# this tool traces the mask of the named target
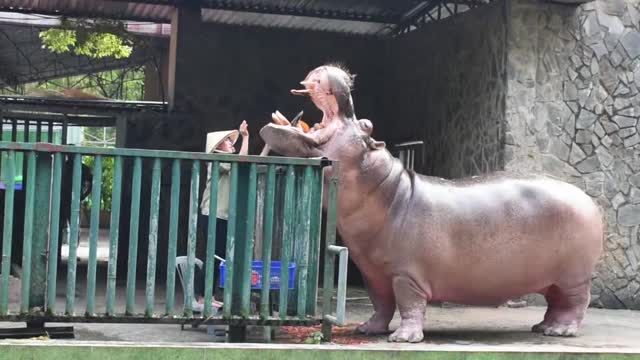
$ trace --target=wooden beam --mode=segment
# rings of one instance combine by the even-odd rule
[[[171,19],[171,30],[169,54],[168,69],[168,84],[167,99],[169,111],[174,111],[182,100],[181,95],[181,89],[183,81],[189,81],[183,78],[183,74],[190,72],[188,59],[199,54],[189,52],[193,42],[192,40],[199,30],[202,23],[201,10],[199,6],[181,6],[174,9]]]

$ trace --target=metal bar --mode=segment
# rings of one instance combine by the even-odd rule
[[[138,248],[139,226],[140,201],[141,185],[141,177],[142,159],[135,156],[134,161],[132,187],[132,192],[129,242],[128,263],[127,285],[126,294],[126,315],[133,315],[135,312],[135,293],[137,270],[137,256]]]
[[[264,214],[263,249],[262,255],[263,265],[260,314],[262,319],[269,317],[270,313],[270,288],[272,247],[273,235],[275,193],[276,177],[274,164],[268,167],[266,183],[265,206]]]
[[[294,217],[293,222],[294,231],[293,240],[291,244],[292,250],[292,257],[291,261],[296,264],[296,271],[299,275],[303,249],[302,238],[301,240],[303,214],[301,210],[303,199],[303,172],[304,168],[296,168],[296,173],[294,197]],[[294,288],[289,291],[288,302],[288,312],[297,315],[297,309],[299,290],[299,276],[295,278]]]
[[[67,288],[65,313],[68,315],[73,315],[75,306],[76,267],[77,265],[77,251],[79,236],[79,223],[81,184],[82,154],[75,154],[73,166],[72,189],[71,203],[70,224],[70,232],[68,248],[69,248],[67,266]]]
[[[324,280],[323,293],[323,317],[331,315],[331,299],[333,294],[334,284],[334,272],[335,260],[333,255],[329,250],[330,246],[335,245],[336,237],[337,211],[337,201],[339,164],[334,163],[332,166],[332,174],[329,182],[329,186],[327,218],[325,234],[325,242],[326,246],[325,255]],[[332,325],[331,321],[324,321],[322,328],[323,337],[324,341],[331,341],[331,337]]]
[[[29,309],[39,308],[44,312],[46,301],[47,273],[47,256],[49,239],[50,215],[49,209],[51,196],[52,156],[50,154],[40,153],[36,155],[36,171],[34,189],[34,207],[32,227],[33,227],[31,269],[29,305]]]
[[[16,142],[17,140],[17,121],[18,120],[14,119],[12,121],[12,129],[11,138],[11,142]]]
[[[65,116],[63,121],[62,128],[62,137],[61,141],[62,145],[67,145],[68,141],[68,118],[69,117]]]
[[[185,277],[186,283],[186,287],[184,312],[184,316],[191,317],[193,313],[192,306],[194,291],[195,252],[196,251],[197,231],[198,209],[199,188],[200,168],[200,160],[194,160],[192,165],[191,178],[191,185],[189,213],[188,240],[187,247],[187,272]]]
[[[27,184],[25,206],[24,233],[23,248],[22,269],[21,306],[20,311],[26,314],[29,310],[30,291],[32,254],[33,226],[34,221],[35,199],[36,159],[36,152],[29,152],[27,158]]]
[[[281,261],[281,266],[279,310],[280,319],[285,319],[287,316],[288,302],[289,264],[291,256],[291,245],[295,231],[294,212],[295,208],[294,204],[295,198],[295,170],[293,165],[289,165],[287,169],[286,179],[284,214],[283,239]]]
[[[246,156],[214,153],[216,154],[157,150],[145,150],[122,148],[101,148],[35,143],[28,143],[0,142],[0,150],[12,150],[46,152],[61,152],[71,154],[85,154],[109,156],[120,156],[150,158],[177,159],[187,160],[216,161],[234,163],[251,163],[285,165],[320,166],[323,164],[321,159],[292,158],[282,157]]]
[[[6,177],[4,181],[6,185],[5,191],[4,210],[3,235],[2,256],[2,283],[0,287],[1,291],[0,296],[0,315],[6,315],[8,311],[9,289],[11,258],[13,227],[14,201],[15,183],[15,151],[10,151],[2,154],[4,158],[5,172]]]
[[[89,260],[87,274],[87,299],[86,314],[90,316],[94,315],[95,311],[96,272],[97,268],[97,254],[99,227],[99,219],[101,204],[102,170],[102,156],[98,155],[94,157],[93,177],[91,203],[90,224],[89,249]]]
[[[244,254],[243,259],[244,263],[241,284],[242,284],[241,291],[242,300],[241,305],[241,316],[248,317],[250,314],[251,287],[252,260],[253,256],[254,234],[256,214],[257,186],[257,169],[256,164],[249,165],[249,177],[247,187],[245,191],[247,195],[246,212],[245,224],[243,224],[245,229],[244,249]]]
[[[174,159],[172,165],[171,190],[171,202],[168,247],[167,283],[166,298],[166,315],[174,315],[175,285],[175,265],[177,253],[178,222],[180,201],[181,169],[179,159]]]
[[[58,316],[25,314],[13,314],[5,316],[0,316],[0,321],[5,322],[15,322],[38,321],[49,323],[99,323],[122,324],[180,324],[211,325],[222,324],[220,325],[243,326],[251,325],[262,326],[313,326],[319,324],[322,320],[309,318],[304,320],[292,319],[281,320],[276,318],[262,319],[256,316],[248,318],[237,316],[229,318],[225,318],[218,316],[207,318],[199,317],[195,318],[173,317],[157,317],[149,318],[144,316],[138,315],[129,316],[123,313],[119,313],[113,316],[97,316],[93,317],[79,316],[66,316],[62,315]]]
[[[212,295],[215,282],[214,275],[215,257],[217,221],[217,206],[219,173],[220,169],[219,162],[215,161],[211,166],[211,175],[209,187],[209,205],[208,228],[207,241],[205,278],[204,317],[210,317],[212,314]],[[219,240],[224,241],[224,239]]]
[[[66,327],[27,327],[29,326],[21,328],[6,328],[0,329],[0,339],[27,339],[45,336],[49,339],[53,339],[74,338],[74,330],[72,326]]]
[[[23,124],[24,130],[23,137],[24,141],[22,142],[27,143],[31,143],[29,134],[30,132],[30,122],[27,120],[25,120]]]
[[[62,166],[62,153],[54,153],[53,175],[51,197],[50,245],[49,246],[48,269],[47,292],[48,290],[47,313],[51,314],[55,314],[57,281],[58,257],[59,250],[60,218],[61,188]]]
[[[293,5],[272,5],[248,2],[249,3],[239,3],[228,1],[208,0],[203,2],[203,8],[207,9],[246,12],[260,14],[285,15],[304,17],[314,17],[328,19],[358,21],[393,24],[398,23],[402,18],[394,14],[368,14],[364,12],[359,12],[351,10],[339,10],[334,8],[326,7],[322,8],[306,9]]]
[[[310,167],[304,167],[302,194],[301,196],[302,200],[300,214],[300,238],[296,240],[301,249],[300,251],[301,257],[297,265],[298,281],[298,293],[297,314],[299,318],[305,318],[307,309],[307,285],[309,260],[311,217],[311,211],[312,191],[314,186],[313,169]]]
[[[54,125],[53,121],[49,121],[48,124],[48,137],[47,142],[52,143],[54,143],[53,135]]]
[[[42,140],[42,126],[41,121],[37,121],[36,124],[36,140],[37,142],[41,142]]]
[[[226,266],[225,277],[224,304],[226,304],[223,308],[225,318],[230,318],[232,315],[232,303],[234,284],[235,254],[236,230],[237,192],[238,194],[238,163],[231,163],[230,180],[230,189],[228,213],[229,215],[227,229],[226,257],[225,266]]]
[[[346,298],[347,280],[348,258],[348,248],[332,245],[328,247],[328,253],[331,253],[331,256],[339,255],[339,271],[337,303],[336,317],[329,314],[325,314],[324,320],[339,326],[345,325],[346,315]]]
[[[117,260],[119,233],[119,227],[121,203],[123,168],[123,157],[117,156],[114,160],[114,173],[112,195],[111,217],[110,226],[109,259],[107,274],[106,307],[106,312],[109,317],[114,315],[115,294],[117,275]]]
[[[0,141],[4,141],[4,120],[3,112],[2,108],[0,108]],[[3,158],[3,154],[0,150],[0,180],[1,178],[2,164]]]
[[[322,168],[313,170],[313,183],[311,205],[311,214],[309,249],[310,247],[309,264],[307,302],[307,315],[311,316],[315,316],[316,312],[317,297],[318,293],[319,263],[322,214],[322,205],[323,185]]]
[[[145,315],[149,317],[153,317],[154,307],[154,299],[156,271],[156,265],[158,234],[159,210],[161,178],[161,158],[156,158],[153,163],[151,195],[150,214],[148,254],[146,292],[146,304]]]

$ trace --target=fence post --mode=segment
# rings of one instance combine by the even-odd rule
[[[331,246],[335,245],[336,237],[337,212],[338,179],[339,169],[338,164],[332,164],[333,173],[329,183],[327,219],[325,238],[324,276],[323,297],[323,322],[322,327],[323,341],[330,342],[332,335],[332,322],[327,320],[327,316],[330,316],[331,312],[332,298],[334,290],[334,273],[335,257],[329,250]]]
[[[50,153],[36,153],[36,160],[35,203],[34,213],[31,272],[29,308],[39,307],[44,311],[45,306],[47,270],[49,227],[49,217],[51,185],[51,174],[52,158]],[[50,251],[56,252],[58,249],[51,249]]]

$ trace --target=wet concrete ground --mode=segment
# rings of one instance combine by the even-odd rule
[[[357,337],[359,348],[393,348],[430,349],[441,347],[454,346],[472,349],[479,348],[494,348],[498,351],[509,349],[522,349],[560,351],[586,351],[611,350],[640,353],[640,311],[589,309],[580,335],[572,338],[557,338],[530,333],[531,326],[541,320],[545,311],[545,307],[533,306],[515,309],[506,307],[494,308],[429,306],[425,320],[425,340],[419,344],[388,344],[385,336]],[[75,329],[76,338],[72,340],[47,340],[60,343],[87,342],[115,343],[126,342],[149,344],[210,344],[224,340],[208,334],[206,325],[195,329],[186,326],[183,331],[179,325],[72,324]],[[347,303],[347,328],[352,330],[358,324],[368,319],[374,310],[362,289],[349,289],[348,297],[356,299]],[[106,267],[103,263],[98,270],[98,282],[96,301],[98,314],[104,311],[104,282],[106,278]],[[83,313],[86,276],[79,265],[76,308],[79,314]],[[156,289],[156,312],[164,311],[166,290],[160,283]],[[64,310],[65,278],[63,274],[58,281],[58,311]],[[297,342],[285,331],[278,328],[274,342],[286,344]],[[140,283],[136,294],[138,309],[142,312],[144,301],[144,284]],[[118,284],[116,308],[124,308],[124,284]],[[0,328],[25,326],[18,323],[0,323]],[[177,306],[181,306],[182,295],[178,285],[176,297]],[[392,330],[399,326],[399,313],[390,324]],[[248,342],[262,342],[261,337],[251,334]],[[344,338],[344,330],[335,329]],[[17,304],[13,304],[13,309],[17,310]],[[68,324],[46,324],[51,326]]]
[[[487,346],[500,348],[523,347],[570,349],[616,349],[640,353],[640,311],[589,309],[580,335],[572,338],[557,338],[531,333],[529,328],[541,319],[545,311],[544,307],[529,307],[514,309],[505,307],[495,308],[460,307],[447,308],[432,306],[426,311],[425,340],[419,345],[402,344],[411,348],[450,345],[457,345],[466,347]],[[74,324],[77,341],[118,342],[184,344],[221,342],[220,338],[207,334],[207,327],[193,329],[187,326],[183,332],[178,325],[81,324]],[[356,324],[366,320],[372,311],[372,305],[359,301],[348,305],[348,328],[353,329]],[[385,335],[372,337],[358,337],[358,347],[372,348],[389,346],[398,347],[387,343]],[[293,343],[297,341],[281,331],[276,331],[275,343]],[[399,324],[399,317],[397,313],[390,327],[394,330]],[[13,323],[0,323],[0,327],[12,327],[18,325]],[[251,336],[249,342],[262,342],[258,336]]]

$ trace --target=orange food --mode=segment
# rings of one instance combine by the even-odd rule
[[[303,121],[301,120],[299,120],[298,124],[302,129],[304,133],[308,133],[310,129],[309,125]]]

